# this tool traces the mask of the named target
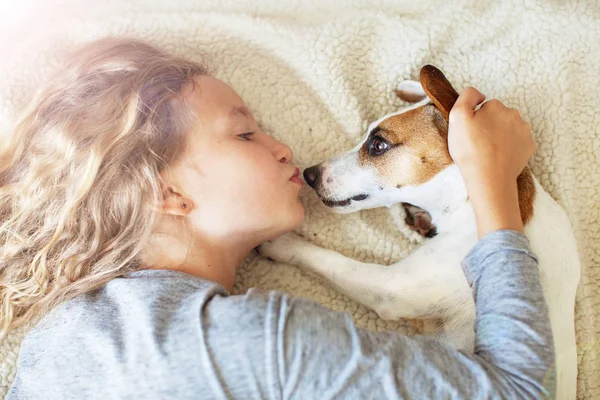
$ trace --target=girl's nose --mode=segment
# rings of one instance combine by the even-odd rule
[[[275,141],[275,145],[274,154],[277,160],[282,163],[291,163],[293,157],[293,153],[290,147],[276,140]]]

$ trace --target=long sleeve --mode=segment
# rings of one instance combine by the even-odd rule
[[[409,337],[393,332],[377,333],[357,328],[348,314],[333,312],[307,299],[295,298],[282,293],[251,290],[246,295],[228,296],[222,287],[212,282],[171,271],[139,271],[128,278],[112,280],[102,291],[72,300],[49,315],[28,335],[21,350],[18,375],[6,399],[199,399],[510,399],[554,397],[554,354],[546,304],[540,286],[536,259],[523,235],[509,231],[499,231],[482,238],[466,258],[463,266],[474,293],[477,309],[475,353],[463,353],[422,336]]]

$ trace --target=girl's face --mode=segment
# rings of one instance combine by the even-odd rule
[[[166,177],[173,191],[184,201],[189,200],[187,219],[193,230],[205,238],[242,240],[259,243],[297,228],[304,218],[304,209],[298,198],[302,183],[298,175],[299,171],[292,163],[292,150],[261,130],[243,101],[233,89],[217,79],[209,76],[195,77],[195,85],[189,84],[183,92],[186,104],[197,116],[197,122],[189,134],[186,152],[177,163],[170,168]]]

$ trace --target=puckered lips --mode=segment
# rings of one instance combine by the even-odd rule
[[[294,182],[300,185],[304,184],[303,183],[300,177],[300,172],[298,168],[295,168],[294,172],[291,178],[290,177],[290,181]]]

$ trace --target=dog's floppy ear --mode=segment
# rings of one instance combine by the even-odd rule
[[[424,100],[427,96],[423,89],[421,83],[416,81],[410,80],[402,81],[396,91],[396,95],[403,101],[410,103],[415,103]]]
[[[458,94],[441,71],[433,65],[425,65],[420,72],[420,81],[424,91],[429,98],[441,112],[444,118],[448,121],[450,111],[454,105],[459,96]]]

